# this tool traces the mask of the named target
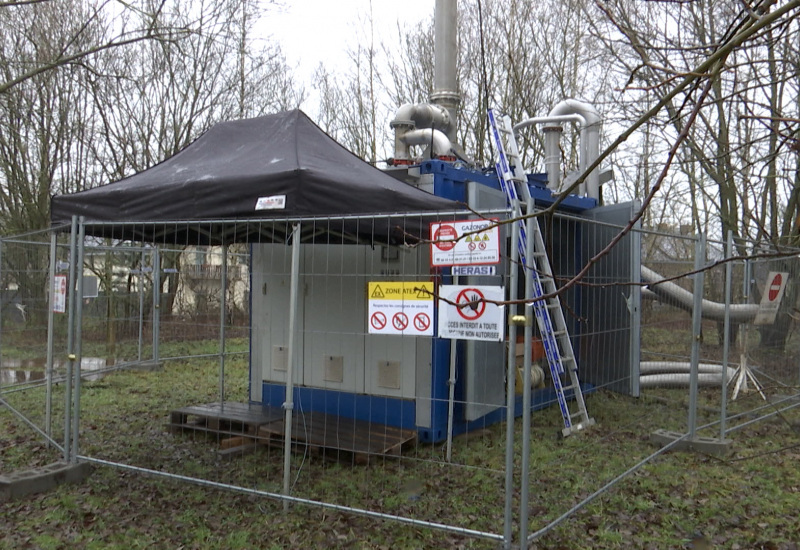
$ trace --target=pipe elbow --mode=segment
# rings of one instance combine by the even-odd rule
[[[581,100],[569,98],[561,101],[556,106],[552,108],[548,116],[554,117],[575,114],[581,115],[585,120],[585,127],[598,126],[602,123],[602,118],[594,106],[587,102]]]
[[[428,145],[431,149],[431,156],[446,156],[450,154],[452,149],[452,145],[448,137],[442,131],[430,128],[424,128],[408,131],[399,138],[406,145]]]
[[[397,110],[394,118],[390,123],[390,127],[394,129],[405,126],[409,127],[413,129],[416,125],[414,120],[414,116],[417,106],[417,105],[408,103],[400,106]]]

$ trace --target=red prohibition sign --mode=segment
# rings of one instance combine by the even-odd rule
[[[436,229],[433,236],[433,240],[435,245],[439,250],[446,251],[452,250],[455,246],[458,235],[456,229],[450,225],[442,225]]]
[[[460,306],[464,303],[463,307],[458,307],[457,310],[461,317],[469,321],[474,321],[481,317],[486,308],[486,304],[484,296],[479,289],[471,288],[464,288],[458,295],[456,299],[456,304]]]
[[[768,297],[771,302],[776,300],[780,291],[782,280],[782,275],[778,272],[774,277],[769,288]]]
[[[430,318],[426,313],[422,313],[422,312],[415,315],[414,320],[414,327],[420,332],[424,332],[429,328],[430,324]]]
[[[394,314],[392,321],[394,328],[399,331],[402,331],[406,329],[408,325],[408,318],[406,314],[402,312],[399,312]]]
[[[374,313],[373,313],[370,319],[370,323],[375,330],[381,330],[386,327],[387,320],[385,314],[379,311]]]

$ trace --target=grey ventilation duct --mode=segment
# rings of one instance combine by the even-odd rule
[[[645,266],[641,266],[641,278],[643,282],[649,283],[647,288],[654,293],[666,303],[676,306],[687,311],[692,311],[694,304],[693,293],[682,288],[673,282],[667,281],[659,274]],[[752,321],[758,312],[759,304],[732,304],[729,311],[731,321],[740,323]],[[702,318],[718,321],[725,321],[725,304],[702,299]]]

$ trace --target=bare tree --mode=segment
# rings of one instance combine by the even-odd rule
[[[707,230],[709,223],[718,220],[717,234],[724,235],[729,231],[744,239],[773,241],[781,239],[781,218],[791,213],[783,211],[793,187],[785,168],[795,160],[780,138],[780,120],[797,112],[791,94],[792,69],[775,52],[797,42],[798,31],[796,15],[790,12],[776,23],[765,28],[751,40],[728,52],[708,74],[697,75],[698,79],[712,78],[712,87],[693,126],[686,127],[686,116],[698,99],[699,86],[690,86],[667,103],[665,110],[654,119],[665,143],[672,142],[679,133],[686,132],[685,146],[680,149],[678,166],[682,173],[693,224],[697,231]],[[742,28],[751,24],[769,11],[769,3],[757,3],[749,7],[737,2],[701,1],[687,3],[597,2],[598,12],[591,20],[600,22],[595,29],[598,37],[603,39],[608,62],[627,74],[626,93],[618,98],[614,108],[632,118],[643,114],[641,97],[659,95],[675,81],[688,75],[703,58],[716,51]],[[650,155],[651,162],[662,162],[663,154]]]

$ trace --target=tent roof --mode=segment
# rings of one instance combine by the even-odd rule
[[[177,154],[147,170],[113,183],[77,193],[53,196],[51,203],[51,221],[54,226],[69,224],[72,216],[84,216],[87,235],[180,244],[243,242],[265,239],[262,224],[242,221],[297,218],[372,215],[378,216],[401,213],[452,212],[463,208],[459,203],[438,197],[402,182],[363,161],[336,142],[298,109],[272,115],[217,124]],[[360,220],[339,223],[338,231],[373,235],[382,234],[382,239],[395,242],[414,232],[408,226],[400,230],[409,221],[372,223]],[[205,229],[198,231],[189,221],[204,225]],[[414,224],[420,231],[424,225],[418,217]],[[209,220],[223,220],[227,223],[211,224]]]

